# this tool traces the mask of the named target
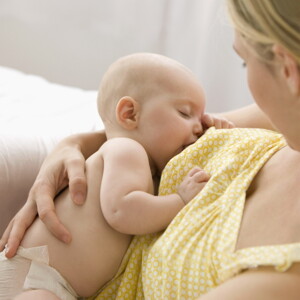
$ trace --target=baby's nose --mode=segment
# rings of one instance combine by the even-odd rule
[[[203,128],[202,124],[200,120],[197,120],[194,125],[193,129],[193,133],[197,138],[201,136],[203,133]]]

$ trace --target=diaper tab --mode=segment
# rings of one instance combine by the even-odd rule
[[[45,246],[41,246],[29,248],[19,247],[17,254],[21,256],[30,260],[49,265],[49,257],[48,246],[44,245]]]

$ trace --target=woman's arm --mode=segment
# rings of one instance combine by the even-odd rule
[[[220,115],[224,117],[234,123],[236,127],[247,128],[261,128],[273,130],[276,130],[268,118],[256,104],[251,104],[251,105],[237,109],[232,111],[221,113]]]
[[[42,165],[38,175],[31,189],[27,200],[25,204],[9,224],[0,241],[0,252],[8,243],[7,253],[7,257],[12,257],[15,253],[27,229],[31,224],[35,218],[37,213],[50,231],[59,239],[67,243],[71,241],[71,235],[59,220],[56,215],[53,200],[56,195],[69,184],[70,188],[71,196],[75,203],[80,204],[84,202],[86,195],[86,180],[84,171],[85,169],[85,159],[95,152],[103,144],[106,139],[104,131],[73,135],[62,140],[52,151],[46,158]]]
[[[69,137],[68,137],[64,140],[64,144],[79,146],[85,158],[86,159],[97,151],[100,147],[106,140],[106,136],[104,130],[99,131],[86,133],[77,134]]]

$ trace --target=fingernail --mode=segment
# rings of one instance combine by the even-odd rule
[[[82,204],[84,201],[84,196],[82,192],[77,192],[74,196],[74,201],[78,204]]]
[[[75,201],[78,203],[83,203],[84,201],[84,196],[82,192],[77,192],[75,195]]]
[[[68,244],[69,242],[70,244],[71,239],[69,235],[64,235],[62,238],[63,242]]]

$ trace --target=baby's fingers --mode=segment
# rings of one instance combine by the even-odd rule
[[[197,173],[197,172],[204,171],[199,167],[194,167],[188,172],[187,176],[191,177]]]
[[[199,183],[208,181],[210,177],[209,174],[208,175],[205,171],[201,170],[203,171],[200,171],[196,173],[193,175],[194,181]]]
[[[204,114],[202,118],[202,124],[205,129],[206,129],[215,125],[214,118],[209,114]]]
[[[232,122],[225,119],[223,119],[222,121],[221,119],[221,124],[220,126],[222,127],[218,128],[216,129],[227,129],[234,128],[235,126],[233,122],[232,124]]]
[[[221,116],[217,115],[208,114],[204,114],[202,118],[202,122],[204,127],[207,128],[214,126],[217,129],[226,129],[233,128],[235,127],[234,123]]]
[[[188,174],[189,177],[192,177],[193,181],[196,182],[203,182],[208,181],[210,177],[209,174],[199,167],[194,167]]]

